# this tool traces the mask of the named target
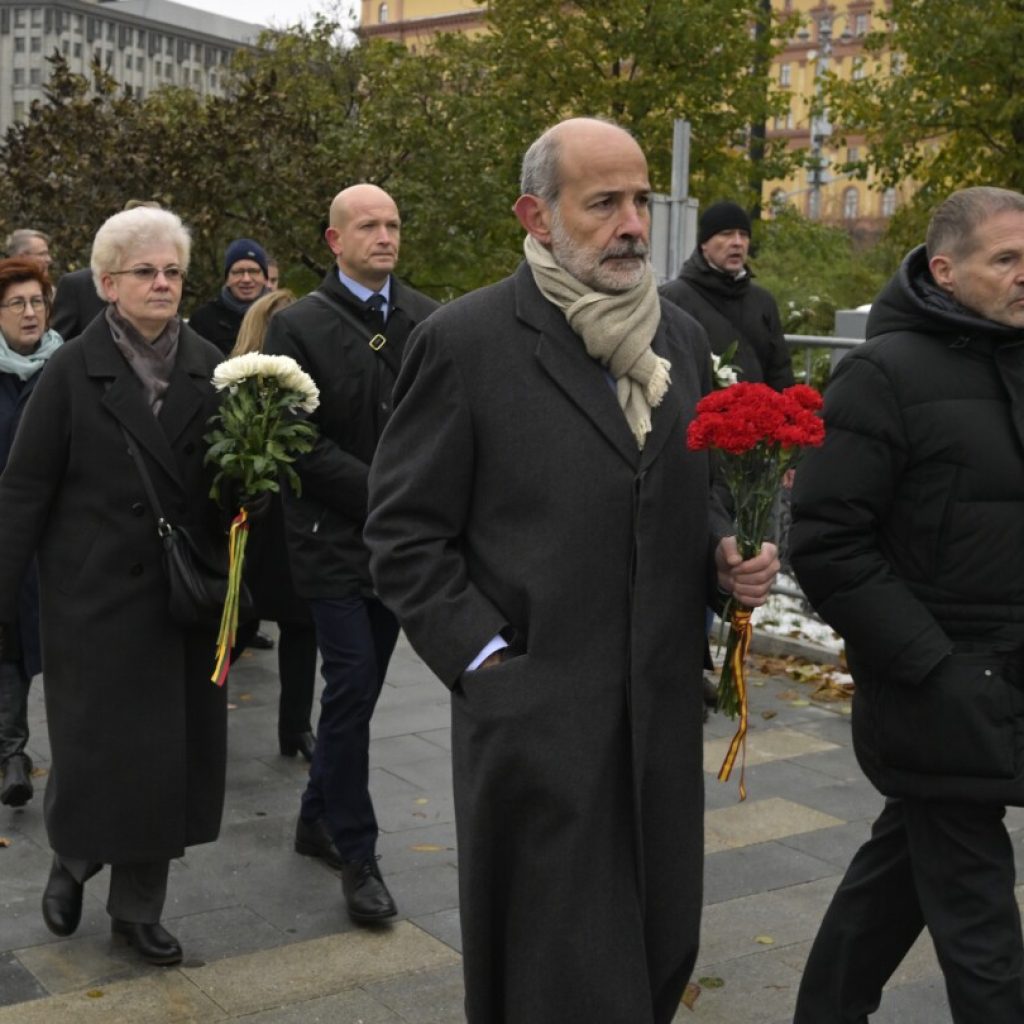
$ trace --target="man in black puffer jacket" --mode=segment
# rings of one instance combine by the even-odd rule
[[[739,368],[741,381],[763,382],[778,390],[794,384],[791,358],[785,343],[777,305],[768,291],[752,282],[753,274],[746,262],[750,246],[751,222],[746,212],[735,202],[722,201],[710,205],[700,218],[698,230],[698,245],[683,267],[679,277],[661,287],[660,293],[695,318],[707,332],[713,353],[721,356],[735,343],[736,351],[730,362]]]
[[[934,213],[925,245],[912,251],[872,309],[865,343],[842,360],[825,397],[826,441],[802,460],[795,490],[792,558],[800,583],[820,614],[843,635],[856,685],[852,733],[859,762],[872,783],[888,798],[869,840],[857,853],[828,910],[810,955],[798,1000],[795,1024],[862,1024],[878,1007],[883,987],[924,927],[928,927],[943,969],[954,1020],[960,1024],[1024,1022],[1022,929],[1014,895],[1014,856],[1003,822],[1006,804],[1024,805],[1024,693],[1020,687],[1024,634],[1024,195],[998,188],[969,188],[952,194]]]

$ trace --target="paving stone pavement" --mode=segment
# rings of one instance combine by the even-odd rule
[[[337,875],[320,862],[293,853],[291,840],[306,771],[304,761],[279,757],[276,748],[276,654],[249,653],[232,674],[230,693],[228,790],[221,839],[173,862],[164,921],[183,943],[186,960],[176,968],[148,968],[112,942],[105,908],[105,872],[87,886],[82,924],[75,936],[60,941],[45,929],[38,907],[51,860],[40,813],[49,759],[41,685],[31,688],[31,752],[37,764],[37,796],[24,810],[0,809],[0,909],[0,1024],[169,1024],[244,1020],[248,1024],[456,1024],[463,1020],[447,693],[402,639],[394,659],[373,726],[371,783],[381,828],[381,866],[401,910],[396,924],[376,929],[357,929],[344,914]],[[858,770],[850,745],[848,705],[809,702],[810,686],[759,674],[753,679],[746,803],[738,803],[736,785],[714,779],[732,724],[713,715],[705,733],[707,780],[705,910],[701,953],[694,979],[702,988],[692,1010],[681,1007],[675,1022],[782,1024],[789,1023],[800,973],[821,915],[851,855],[863,840],[882,803]],[[948,1024],[951,1020],[932,946],[925,936],[894,978],[874,1022],[880,1024]],[[1024,813],[1011,810],[1008,819],[1019,855]]]

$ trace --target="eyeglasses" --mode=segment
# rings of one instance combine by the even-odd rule
[[[150,283],[154,282],[159,275],[163,274],[166,281],[173,284],[184,280],[186,273],[182,268],[174,265],[160,268],[149,265],[140,265],[123,270],[109,272],[110,276],[131,275],[138,281]]]
[[[265,276],[263,269],[258,268],[232,268],[229,272],[229,277],[236,279],[244,277],[249,277],[256,278]]]
[[[10,309],[20,315],[24,315],[30,304],[33,312],[39,312],[46,308],[46,300],[41,296],[33,296],[29,299],[20,296],[0,304],[0,309]]]

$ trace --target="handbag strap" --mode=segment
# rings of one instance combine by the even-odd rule
[[[143,460],[131,436],[122,423],[120,427],[128,446],[128,451],[136,465],[149,501],[157,521],[157,531],[162,538],[173,532],[173,525],[165,518],[150,477]]]

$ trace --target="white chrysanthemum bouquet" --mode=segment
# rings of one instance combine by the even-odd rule
[[[319,392],[311,377],[290,357],[249,353],[226,360],[216,367],[212,381],[217,391],[226,392],[218,412],[210,421],[213,428],[205,439],[210,445],[205,461],[217,467],[210,496],[239,506],[230,529],[228,590],[221,621],[213,681],[221,686],[226,679],[237,628],[243,562],[249,527],[247,505],[267,492],[280,492],[279,476],[283,474],[298,494],[302,486],[292,464],[296,456],[312,449],[316,434],[314,426],[298,414],[314,412],[319,403]]]

